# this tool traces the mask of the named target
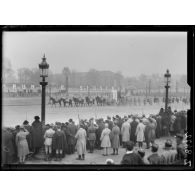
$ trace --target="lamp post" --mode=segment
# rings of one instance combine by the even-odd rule
[[[170,88],[169,83],[170,83],[171,73],[170,75],[168,68],[165,74],[164,73],[165,85],[166,92],[165,99],[165,113],[167,111],[168,103],[169,103],[168,94],[168,89]]]
[[[45,81],[45,78],[49,76],[48,75],[49,64],[47,64],[45,56],[45,53],[44,56],[43,56],[41,64],[39,64],[40,73],[40,77],[42,77],[42,82],[41,80],[40,84],[42,87],[42,95],[41,110],[41,117],[42,125],[46,124],[45,123],[45,100],[46,96],[45,93],[46,85],[49,83]]]

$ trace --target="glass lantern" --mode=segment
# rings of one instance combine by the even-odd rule
[[[170,75],[169,71],[168,69],[164,75],[164,80],[165,84],[167,84],[171,82],[171,73]]]
[[[40,73],[40,77],[48,77],[48,74],[49,64],[47,64],[46,59],[44,54],[44,58],[43,56],[41,64],[39,64]]]

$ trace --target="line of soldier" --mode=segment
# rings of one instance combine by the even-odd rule
[[[143,150],[143,143],[146,143],[146,149],[148,149],[155,144],[155,139],[159,137],[179,134],[183,135],[187,124],[187,113],[184,111],[178,112],[176,111],[172,112],[170,106],[166,114],[162,108],[159,113],[160,114],[147,116],[138,116],[132,115],[121,117],[117,115],[112,118],[108,116],[106,120],[102,119],[97,119],[95,122],[94,119],[86,120],[81,120],[79,125],[76,125],[72,119],[65,123],[56,122],[56,125],[48,124],[43,128],[38,116],[34,116],[35,120],[30,126],[28,121],[24,121],[23,125],[14,127],[14,129],[10,128],[3,128],[2,136],[3,140],[3,160],[5,164],[15,162],[19,159],[19,163],[25,163],[25,157],[30,155],[35,156],[44,145],[45,149],[45,160],[50,160],[54,157],[54,160],[60,160],[65,157],[66,154],[71,154],[75,153],[75,145],[79,160],[85,159],[85,154],[88,149],[90,153],[94,153],[94,149],[103,149],[103,155],[107,156],[109,147],[113,147],[113,155],[117,155],[119,147],[121,146],[125,148],[129,140],[135,144],[137,143],[140,150]]]

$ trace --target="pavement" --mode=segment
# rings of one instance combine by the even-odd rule
[[[107,159],[113,159],[115,164],[120,164],[124,154],[125,154],[126,150],[125,148],[119,148],[119,154],[117,155],[111,155],[113,151],[112,148],[109,148],[108,154],[110,155],[106,156],[103,156],[103,150],[94,150],[94,153],[88,153],[88,151],[87,151],[85,156],[85,160],[76,160],[77,156],[78,158],[76,151],[75,153],[70,155],[66,155],[61,161],[55,161],[53,160],[49,161],[45,161],[43,160],[44,156],[42,153],[43,157],[36,160],[27,160],[25,164],[44,164],[48,165],[63,164],[88,164],[86,165],[95,164],[105,164],[105,163]],[[158,153],[161,154],[163,150],[164,144],[166,140],[168,137],[162,137],[164,138],[156,139],[155,141],[159,146],[159,148]],[[151,153],[151,149],[145,149],[146,148],[146,144],[144,142],[143,147],[144,151],[145,150],[145,158],[147,158]],[[170,137],[168,138],[173,140],[173,147],[176,147],[175,137]],[[137,151],[138,149],[137,145],[136,147],[135,145],[134,150]]]

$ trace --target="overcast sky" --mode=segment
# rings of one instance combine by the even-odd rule
[[[62,71],[63,67],[67,66],[72,70],[81,71],[85,72],[92,68],[99,70],[110,70],[115,72],[120,71],[126,76],[136,76],[142,74],[151,74],[155,73],[164,74],[167,68],[169,69],[172,74],[187,74],[187,32],[5,32],[3,35],[3,56],[10,59],[13,69],[17,69],[23,67],[35,68],[40,63],[44,53],[45,53],[52,72],[57,73]]]

